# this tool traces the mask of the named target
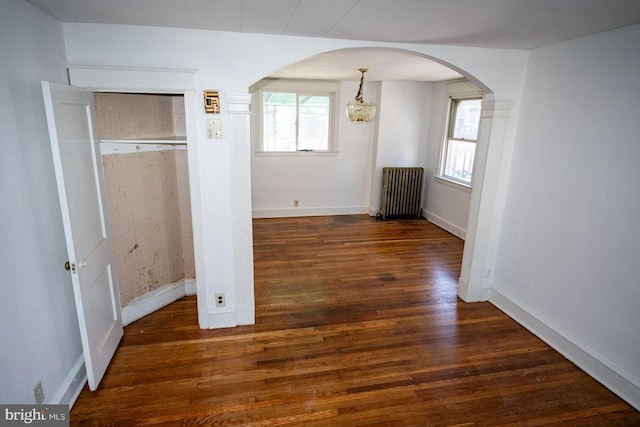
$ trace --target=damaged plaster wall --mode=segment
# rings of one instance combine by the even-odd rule
[[[103,156],[106,192],[122,307],[133,300],[165,285],[187,278],[195,278],[192,229],[188,185],[177,185],[188,180],[186,149],[128,154],[107,155]]]
[[[158,146],[158,152],[146,144],[141,152],[133,152],[129,149],[115,154],[102,153],[108,213],[114,249],[121,302],[123,307],[154,290],[185,279],[195,278],[195,268],[190,203],[187,153],[186,149],[169,149],[165,146]],[[103,93],[95,93],[94,97],[100,141],[133,139],[146,140],[150,139],[167,140],[178,139],[184,136],[184,106],[182,97],[166,95]]]

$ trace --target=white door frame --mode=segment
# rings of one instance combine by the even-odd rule
[[[192,219],[196,282],[196,288],[198,304],[198,321],[201,328],[210,328],[207,303],[207,290],[204,264],[204,249],[202,207],[200,188],[200,175],[197,130],[197,107],[196,84],[195,80],[196,70],[117,67],[77,65],[67,65],[71,85],[95,91],[105,92],[152,93],[184,94],[187,150]]]

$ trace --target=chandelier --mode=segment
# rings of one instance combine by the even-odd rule
[[[347,115],[350,121],[355,122],[369,122],[375,119],[376,113],[376,104],[373,102],[365,102],[363,99],[363,91],[364,73],[369,69],[359,69],[361,76],[359,87],[355,100],[351,101],[347,104]]]

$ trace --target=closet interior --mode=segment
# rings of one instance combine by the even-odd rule
[[[95,92],[94,99],[104,174],[107,208],[111,229],[122,308],[133,305],[168,287],[179,286],[195,280],[195,269],[189,188],[184,101],[184,95]]]

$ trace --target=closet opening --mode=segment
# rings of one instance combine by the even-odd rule
[[[93,92],[103,166],[108,217],[110,224],[122,310],[123,324],[128,324],[186,295],[196,295],[194,249],[186,139],[185,102],[183,94],[128,93],[114,92]]]

